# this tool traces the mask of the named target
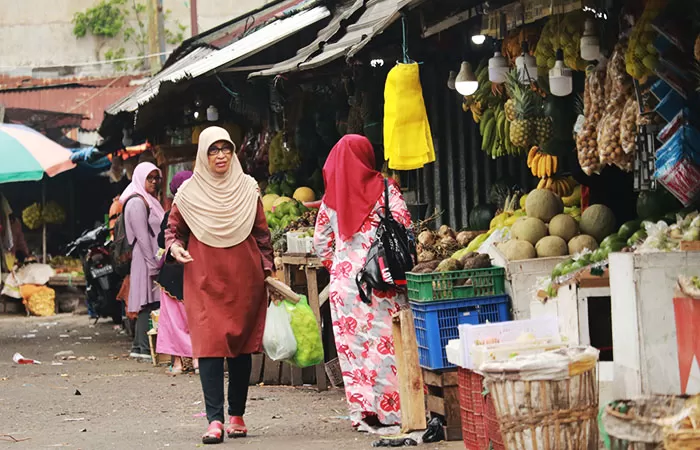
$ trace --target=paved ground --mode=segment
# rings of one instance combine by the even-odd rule
[[[25,449],[63,448],[82,449],[187,449],[202,447],[198,438],[206,427],[199,381],[195,376],[170,377],[162,369],[126,359],[124,354],[129,347],[128,338],[118,335],[108,323],[90,326],[86,316],[61,315],[53,318],[26,318],[19,316],[0,316],[0,434],[28,440],[13,444],[0,436],[0,448]],[[228,441],[218,448],[325,450],[337,449],[352,450],[368,449],[376,437],[352,431],[347,419],[343,391],[335,390],[320,394],[309,388],[253,387],[250,394],[247,418],[251,436],[245,440]],[[15,365],[11,360],[15,352],[41,361],[42,365]],[[462,442],[423,445],[425,449],[455,450],[464,448]],[[54,362],[54,353],[73,350],[76,360]]]

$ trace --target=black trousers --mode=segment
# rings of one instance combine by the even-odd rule
[[[200,378],[203,390],[208,422],[219,421],[224,422],[224,358],[199,358]],[[252,367],[252,358],[250,353],[233,358],[226,358],[229,372],[228,401],[229,405],[228,412],[230,416],[244,416]]]

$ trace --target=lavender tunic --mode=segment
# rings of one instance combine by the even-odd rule
[[[160,265],[157,257],[158,248],[156,230],[152,233],[149,229],[147,211],[144,201],[139,198],[134,198],[128,202],[124,211],[127,236],[128,242],[135,242],[132,254],[132,259],[130,275],[130,287],[128,305],[128,312],[137,313],[146,305],[160,300],[159,291],[154,281],[159,271]]]

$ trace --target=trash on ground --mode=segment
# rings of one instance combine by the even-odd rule
[[[386,439],[381,439],[372,443],[372,447],[400,447],[417,446],[418,442],[410,438],[398,438],[394,439],[388,438],[384,438]]]
[[[15,353],[13,356],[13,360],[16,364],[20,364],[24,365],[29,364],[41,364],[41,362],[23,357],[20,353]]]
[[[79,396],[81,396],[82,395],[80,391],[76,389],[74,395]]]
[[[65,360],[68,358],[67,357],[75,355],[73,354],[75,353],[71,350],[66,350],[68,351],[61,351],[54,354],[54,358],[61,360]]]
[[[439,418],[435,417],[428,423],[428,428],[422,438],[423,443],[431,443],[443,441],[445,440],[444,428],[442,422]]]

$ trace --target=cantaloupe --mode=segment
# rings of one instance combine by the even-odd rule
[[[264,196],[263,195],[262,200],[263,206],[265,211],[272,211],[274,203],[279,197],[277,194],[268,194]]]
[[[528,217],[514,223],[511,229],[512,236],[516,239],[520,240],[524,240],[534,245],[547,234],[547,228],[543,221],[537,218],[532,217]]]
[[[549,235],[556,236],[562,238],[566,243],[579,233],[579,228],[575,219],[567,214],[559,214],[552,218],[549,224]]]
[[[569,254],[573,255],[581,252],[586,249],[593,251],[598,249],[598,244],[596,240],[592,236],[583,234],[574,237],[569,241],[568,246],[569,250]]]
[[[530,242],[523,240],[511,239],[498,247],[505,257],[510,261],[529,259],[536,258],[537,255],[534,247]]]
[[[582,233],[587,234],[594,237],[598,243],[600,242],[606,237],[616,230],[615,225],[615,217],[612,211],[607,206],[599,204],[591,206],[585,210],[581,216],[580,227]]]
[[[311,202],[315,201],[315,193],[311,188],[307,187],[300,187],[293,193],[293,198],[298,201],[303,203],[306,202]]]
[[[547,224],[555,215],[563,213],[563,204],[561,198],[551,191],[544,189],[535,189],[528,194],[525,204],[525,208],[528,216],[531,217],[538,218]]]
[[[564,256],[568,254],[568,247],[565,240],[558,236],[545,236],[537,242],[535,247],[538,257],[553,257]]]

